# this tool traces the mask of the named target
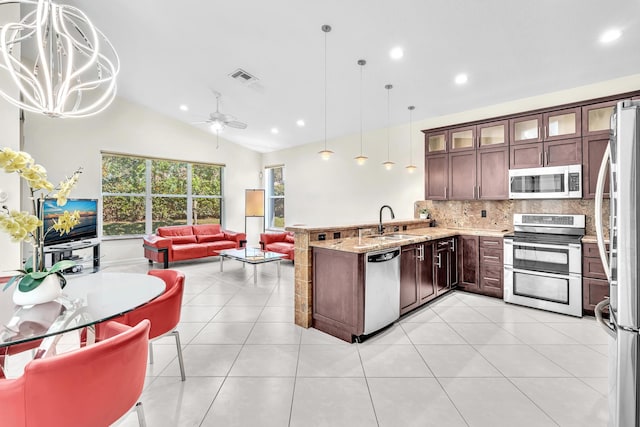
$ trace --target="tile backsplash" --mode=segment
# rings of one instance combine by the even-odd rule
[[[497,230],[513,229],[513,213],[520,213],[584,214],[586,218],[586,235],[595,235],[594,212],[595,200],[567,199],[560,200],[517,200],[495,201],[437,201],[427,200],[415,202],[415,216],[418,217],[418,210],[424,208],[428,209],[431,218],[435,220],[438,226],[454,228],[475,228]],[[608,233],[608,224],[609,204],[607,200],[603,205],[603,224],[606,236]],[[486,211],[486,217],[482,217],[482,210]]]

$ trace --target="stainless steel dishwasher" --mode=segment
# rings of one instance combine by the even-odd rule
[[[400,247],[366,253],[365,280],[364,336],[370,334],[384,327],[397,320],[400,314]]]

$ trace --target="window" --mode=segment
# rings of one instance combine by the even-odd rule
[[[266,212],[267,228],[274,229],[283,229],[285,225],[285,193],[284,166],[276,166],[266,168],[266,189],[267,207]]]
[[[152,159],[103,153],[102,160],[103,236],[124,236],[150,234],[160,226],[193,224],[222,223],[222,208],[223,200],[222,189],[223,165],[200,164],[163,159]]]

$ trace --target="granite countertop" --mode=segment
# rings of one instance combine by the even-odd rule
[[[286,231],[299,232],[320,232],[328,230],[337,231],[358,228],[377,228],[380,222],[348,224],[325,226],[310,226],[303,224],[294,224],[285,228]],[[383,223],[384,227],[398,225],[396,226],[418,224],[422,224],[428,227],[432,220],[430,219],[415,219],[402,219],[384,220]]]
[[[313,247],[322,248],[355,253],[362,253],[412,244],[435,240],[462,235],[470,235],[496,237],[502,237],[511,230],[462,229],[433,227],[427,227],[403,231],[395,233],[389,233],[383,236],[374,235],[331,240],[310,242],[309,246]],[[403,237],[395,239],[389,235],[398,235]]]
[[[594,235],[586,235],[581,238],[582,243],[590,243],[597,244],[597,237]],[[605,238],[604,240],[606,244],[609,244],[610,243],[608,238]]]

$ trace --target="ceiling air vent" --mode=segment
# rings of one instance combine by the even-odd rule
[[[245,85],[250,85],[258,81],[258,79],[254,76],[244,70],[240,68],[237,69],[228,75],[229,76]]]

